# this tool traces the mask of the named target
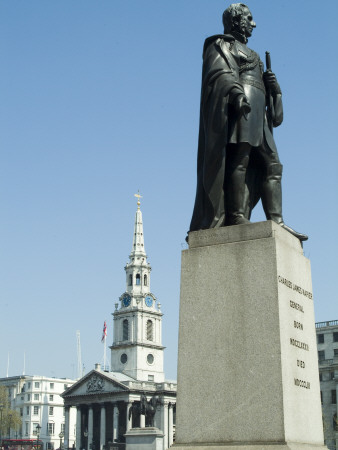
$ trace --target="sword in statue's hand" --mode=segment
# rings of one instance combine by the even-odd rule
[[[268,99],[267,106],[267,115],[268,125],[271,132],[273,135],[273,100],[270,88],[267,85],[267,101]],[[271,59],[270,54],[267,50],[266,53],[266,70],[267,72],[271,72]]]

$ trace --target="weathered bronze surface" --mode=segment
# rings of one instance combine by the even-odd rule
[[[252,210],[261,198],[267,220],[275,221],[302,241],[307,239],[306,235],[297,232],[284,224],[282,213],[282,191],[281,187],[282,169],[272,132],[273,128],[279,126],[283,120],[282,94],[275,75],[271,70],[270,53],[266,55],[267,70],[264,72],[263,64],[258,54],[247,46],[247,41],[256,25],[249,9],[245,4],[237,3],[229,6],[223,13],[224,34],[212,36],[206,39],[203,51],[203,62],[197,170],[197,190],[194,210],[189,231],[193,231],[229,225],[237,225],[249,223]]]

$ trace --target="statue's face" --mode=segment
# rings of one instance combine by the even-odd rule
[[[253,19],[251,12],[248,8],[244,8],[243,14],[242,14],[240,22],[240,32],[246,36],[246,37],[250,37],[252,35],[252,31],[256,26],[256,24]]]

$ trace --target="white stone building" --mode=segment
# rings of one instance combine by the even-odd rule
[[[337,415],[338,411],[337,407],[338,387],[338,320],[333,321],[323,322],[316,323],[317,343],[318,351],[320,384],[324,432],[325,443],[330,450],[338,450],[338,426]]]
[[[101,370],[99,365],[71,387],[62,395],[65,401],[66,417],[70,417],[68,411],[73,408],[77,409],[76,450],[96,450],[124,448],[125,433],[132,428],[146,425],[144,415],[128,414],[132,408],[140,402],[141,395],[145,394],[149,402],[155,395],[160,399],[154,419],[154,426],[162,430],[164,437],[164,449],[170,447],[174,438],[174,432],[176,397],[176,382],[165,381],[163,366],[162,319],[161,305],[150,289],[151,267],[147,260],[144,243],[142,215],[139,200],[136,213],[132,249],[129,260],[125,267],[126,277],[126,288],[115,305],[115,310],[112,314],[114,321],[114,337],[111,347],[111,372]],[[69,427],[66,420],[65,435],[65,444],[67,446]]]
[[[4,439],[22,440],[37,439],[36,426],[38,425],[41,427],[39,439],[43,442],[43,450],[50,450],[60,448],[60,439],[59,434],[65,430],[65,415],[64,404],[61,394],[73,384],[74,380],[63,378],[52,378],[41,376],[33,376],[23,375],[3,378],[0,378],[0,384],[7,388],[11,404],[11,409],[18,411],[21,417],[22,423],[20,430],[9,430],[9,434],[1,437]],[[76,414],[75,411],[68,417],[69,428],[68,439],[69,447],[72,447],[75,441],[75,426]]]

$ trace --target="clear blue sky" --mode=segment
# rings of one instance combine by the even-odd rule
[[[124,267],[131,249],[136,201],[132,195],[139,189],[143,196],[142,207],[146,250],[152,267],[152,290],[161,302],[164,314],[163,339],[165,347],[165,370],[168,378],[176,379],[176,369],[180,270],[180,255],[192,213],[195,191],[202,45],[207,36],[222,32],[221,14],[230,3],[223,0],[0,0],[0,42],[1,248],[0,286],[1,294],[0,356],[0,377],[6,376],[7,358],[10,354],[9,375],[21,375],[26,352],[26,374],[76,377],[76,329],[81,331],[82,357],[87,372],[102,360],[103,349],[100,341],[104,319],[108,325],[108,342],[112,342],[112,312],[116,301],[125,288]],[[338,1],[329,0],[322,4],[312,0],[261,0],[249,3],[257,26],[249,43],[263,58],[265,50],[271,51],[272,65],[283,91],[286,119],[274,135],[284,168],[283,189],[285,222],[311,237],[304,245],[305,256],[311,258],[316,321],[338,319],[337,300],[337,236],[338,202],[337,95],[338,51],[337,29]],[[254,221],[265,220],[259,205],[252,216]]]

